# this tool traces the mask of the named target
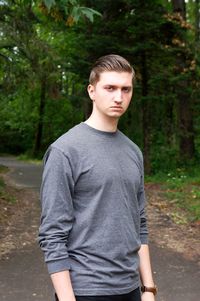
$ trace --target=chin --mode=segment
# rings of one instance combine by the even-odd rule
[[[109,117],[116,118],[118,118],[122,116],[124,114],[122,113],[112,113],[114,114],[109,114]]]

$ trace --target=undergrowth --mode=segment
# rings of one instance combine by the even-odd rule
[[[179,168],[171,172],[165,173],[160,172],[152,176],[145,176],[145,183],[159,183],[162,191],[163,196],[172,204],[184,210],[188,221],[193,222],[200,221],[200,173],[199,169],[195,168],[187,170]]]

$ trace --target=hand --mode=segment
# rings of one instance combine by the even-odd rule
[[[141,301],[155,301],[155,297],[153,293],[149,292],[146,292],[142,293],[141,297]]]

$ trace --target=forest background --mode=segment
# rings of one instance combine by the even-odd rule
[[[92,106],[86,91],[90,69],[97,58],[103,55],[113,53],[126,57],[134,67],[136,74],[133,99],[129,109],[120,121],[119,128],[143,150],[144,158],[146,187],[150,194],[150,199],[159,209],[168,208],[167,212],[175,222],[183,224],[188,222],[200,225],[200,111],[200,0],[67,0],[0,0],[0,154],[11,154],[26,158],[41,159],[47,148],[54,140],[76,124],[86,119],[90,114]],[[7,195],[4,181],[0,176],[0,218],[5,215],[5,208],[12,207],[15,202]],[[0,166],[0,172],[5,169]]]
[[[177,169],[194,171],[198,168],[200,157],[200,69],[199,65],[200,57],[200,7],[199,0],[178,1],[152,0],[141,1],[137,0],[59,0],[32,1],[28,0],[0,0],[0,124],[0,153],[25,154],[31,157],[41,158],[49,144],[70,128],[87,118],[91,111],[91,103],[88,98],[86,91],[91,64],[100,56],[111,53],[117,53],[127,58],[132,64],[136,71],[136,81],[134,89],[134,96],[129,110],[120,122],[119,128],[143,149],[146,174],[168,173]]]
[[[12,154],[24,159],[42,159],[43,155],[50,143],[76,124],[86,119],[91,111],[91,104],[86,91],[89,74],[92,64],[99,56],[111,53],[121,54],[131,62],[136,72],[136,79],[133,98],[130,108],[120,121],[119,128],[142,149],[144,155],[145,175],[145,189],[149,205],[147,208],[151,231],[159,246],[172,248],[189,255],[192,260],[199,259],[200,195],[200,74],[200,0],[42,0],[0,0],[0,155]],[[25,189],[17,189],[9,182],[8,168],[0,164],[0,222],[3,241],[0,241],[0,256],[2,248],[7,251],[8,242],[16,238],[19,245],[24,247],[24,236],[19,240],[19,229],[27,234],[27,224],[23,224],[35,209],[39,202],[30,198]],[[36,239],[30,236],[31,243]]]

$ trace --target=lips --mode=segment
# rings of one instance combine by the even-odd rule
[[[116,109],[121,110],[124,109],[120,106],[112,106],[111,109]]]

